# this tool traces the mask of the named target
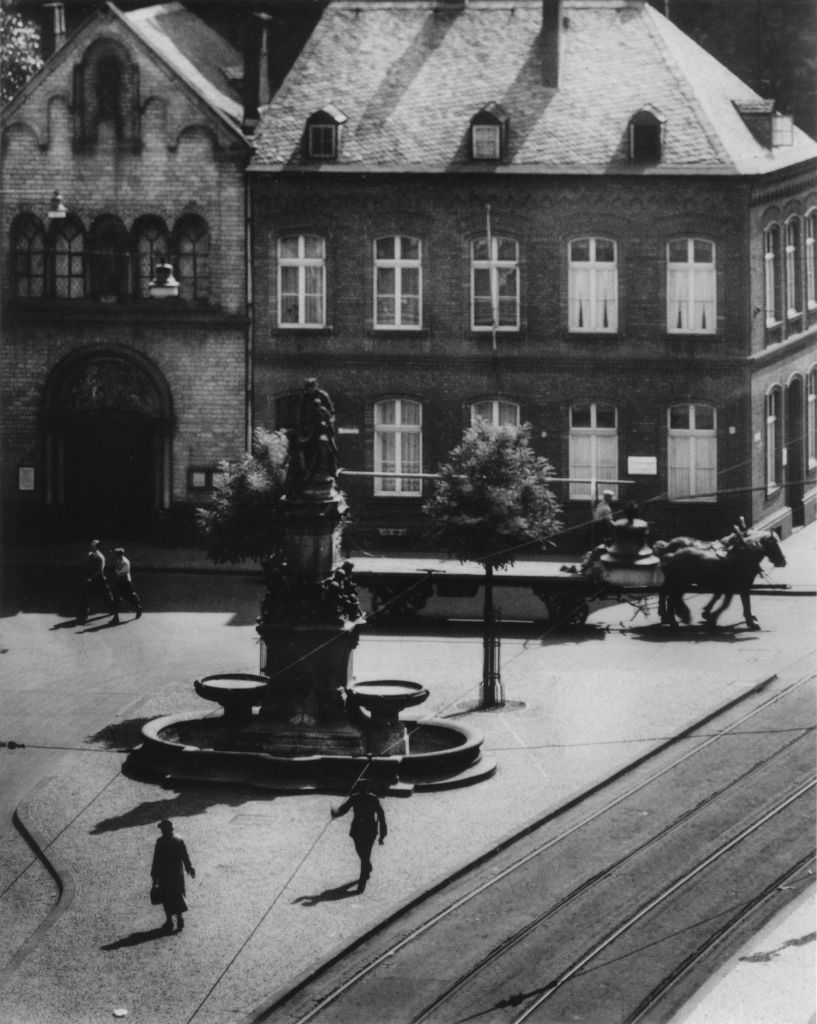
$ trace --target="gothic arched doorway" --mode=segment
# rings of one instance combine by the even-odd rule
[[[168,505],[169,438],[171,418],[170,394],[164,379],[148,361],[139,356],[102,349],[76,353],[55,370],[46,399],[46,450],[49,464],[47,502],[58,511],[68,533],[116,539],[132,539],[150,536],[160,510]]]

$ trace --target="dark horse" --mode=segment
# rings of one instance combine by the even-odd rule
[[[694,587],[713,596],[703,612],[705,620],[714,626],[719,616],[730,604],[734,594],[740,594],[746,624],[751,629],[760,629],[751,611],[750,591],[763,559],[767,558],[777,567],[785,566],[786,562],[776,534],[772,531],[751,531],[740,537],[734,545],[697,543],[690,538],[678,538],[665,546],[663,551],[659,551],[664,579],[661,594],[663,608],[662,621],[677,628],[676,614],[687,624],[690,620],[689,610],[683,600],[684,594]],[[723,594],[723,602],[717,610],[712,610],[717,598]]]

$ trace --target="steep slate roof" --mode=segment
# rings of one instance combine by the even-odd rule
[[[331,103],[346,115],[338,160],[321,164],[322,170],[530,172],[548,173],[725,174],[764,173],[817,156],[817,143],[795,128],[793,146],[764,148],[746,127],[733,103],[757,100],[758,95],[643,0],[565,0],[559,90],[544,86],[540,58],[541,0],[469,0],[460,7],[419,0],[332,0],[299,58],[261,118],[251,170],[266,170],[315,164],[304,157],[302,143],[307,117]],[[510,115],[508,155],[501,163],[474,162],[469,159],[468,132],[472,116],[490,102],[499,103]],[[656,167],[631,165],[627,158],[627,129],[630,116],[649,104],[666,118],[662,160]]]
[[[238,125],[242,124],[243,108],[240,94],[233,84],[229,73],[242,64],[241,54],[221,36],[179,3],[172,2],[126,12],[119,12],[123,20],[209,105]]]

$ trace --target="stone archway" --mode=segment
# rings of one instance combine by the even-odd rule
[[[132,539],[151,536],[160,510],[168,505],[169,441],[172,415],[169,390],[163,377],[149,361],[138,355],[102,348],[75,353],[54,370],[46,397],[47,502],[58,512],[67,532],[116,539]]]

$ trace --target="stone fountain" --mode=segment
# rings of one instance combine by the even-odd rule
[[[348,511],[344,495],[338,490],[333,403],[312,377],[303,386],[297,429],[291,432],[285,503],[286,550],[266,568],[266,589],[257,628],[261,641],[260,674],[207,675],[193,684],[198,697],[221,705],[221,713],[171,715],[149,722],[143,729],[143,744],[131,754],[131,764],[140,770],[177,778],[241,782],[279,789],[344,789],[362,774],[396,791],[461,785],[489,777],[496,763],[480,754],[482,736],[469,726],[440,719],[402,720],[403,711],[424,701],[430,695],[422,684],[406,680],[354,681],[353,653],[366,620],[358,602],[352,566],[341,554],[341,533]]]

